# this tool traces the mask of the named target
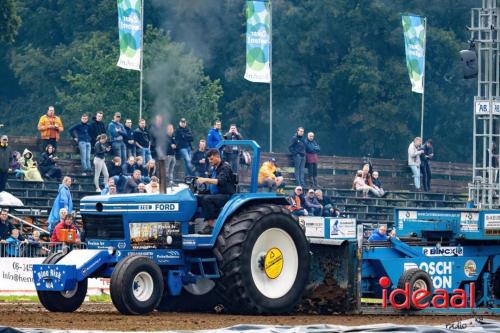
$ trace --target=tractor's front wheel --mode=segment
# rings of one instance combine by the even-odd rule
[[[301,299],[308,280],[310,257],[308,242],[298,223],[286,208],[275,205],[253,206],[238,214],[225,224],[218,238],[214,251],[218,261],[221,274],[221,278],[217,283],[217,291],[222,299],[225,307],[232,313],[255,314],[276,314],[290,312]]]
[[[78,282],[74,290],[60,292],[62,291],[37,291],[38,297],[42,305],[48,310],[52,312],[73,312],[79,308],[85,299],[87,292],[87,278],[85,280]],[[42,264],[55,264],[64,257],[63,253],[59,252],[51,255],[44,260]]]
[[[111,276],[110,287],[111,298],[113,303],[120,313],[130,315],[146,314],[153,311],[158,305],[164,290],[164,282],[162,273],[158,265],[148,258],[143,256],[137,256],[133,255],[127,257],[119,262],[114,269]]]

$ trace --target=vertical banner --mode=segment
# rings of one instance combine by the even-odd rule
[[[402,22],[404,34],[406,57],[406,61],[413,92],[424,94],[425,60],[426,34],[426,17],[409,15],[407,16],[402,16]]]
[[[252,82],[271,83],[270,62],[270,6],[268,2],[258,1],[247,1],[246,11],[247,23],[246,48],[246,70],[244,78]]]
[[[118,8],[118,19],[120,48],[120,55],[117,66],[127,69],[140,70],[142,49],[141,49],[143,32],[142,27],[141,0],[117,0]]]

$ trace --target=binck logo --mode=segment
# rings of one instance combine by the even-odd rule
[[[427,290],[423,289],[411,290],[409,282],[405,283],[405,289],[397,288],[388,293],[388,289],[392,283],[388,277],[384,276],[379,279],[379,284],[382,288],[382,307],[387,309],[387,300],[389,300],[391,306],[396,309],[400,310],[413,308],[420,309],[424,309],[432,306],[432,307],[440,309],[447,308],[475,308],[475,283],[471,282],[470,284],[469,297],[464,289],[454,289],[451,295],[444,289],[435,289],[432,294]]]

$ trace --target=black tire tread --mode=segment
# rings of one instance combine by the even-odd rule
[[[408,282],[412,281],[414,277],[418,274],[425,274],[429,280],[426,282],[430,282],[429,288],[429,292],[432,294],[433,285],[432,284],[432,280],[427,272],[424,271],[418,268],[411,268],[411,269],[404,271],[402,275],[400,277],[398,281],[398,288],[403,289],[405,288],[405,283]],[[411,303],[411,310],[415,310],[416,311],[421,310],[421,309],[414,307]],[[411,289],[410,292],[411,294]],[[431,297],[430,295],[429,298]]]

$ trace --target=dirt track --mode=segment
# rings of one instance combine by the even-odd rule
[[[263,316],[243,316],[208,314],[178,313],[154,313],[148,316],[123,316],[116,311],[112,304],[100,303],[86,303],[75,313],[65,314],[48,312],[38,303],[0,303],[0,326],[40,328],[70,329],[107,330],[123,331],[154,330],[186,330],[219,328],[233,326],[239,324],[298,325],[324,324],[345,325],[353,326],[378,323],[411,324],[428,324],[435,325],[449,323],[466,318],[462,317],[406,316],[379,316],[365,315],[361,316],[327,315]]]

